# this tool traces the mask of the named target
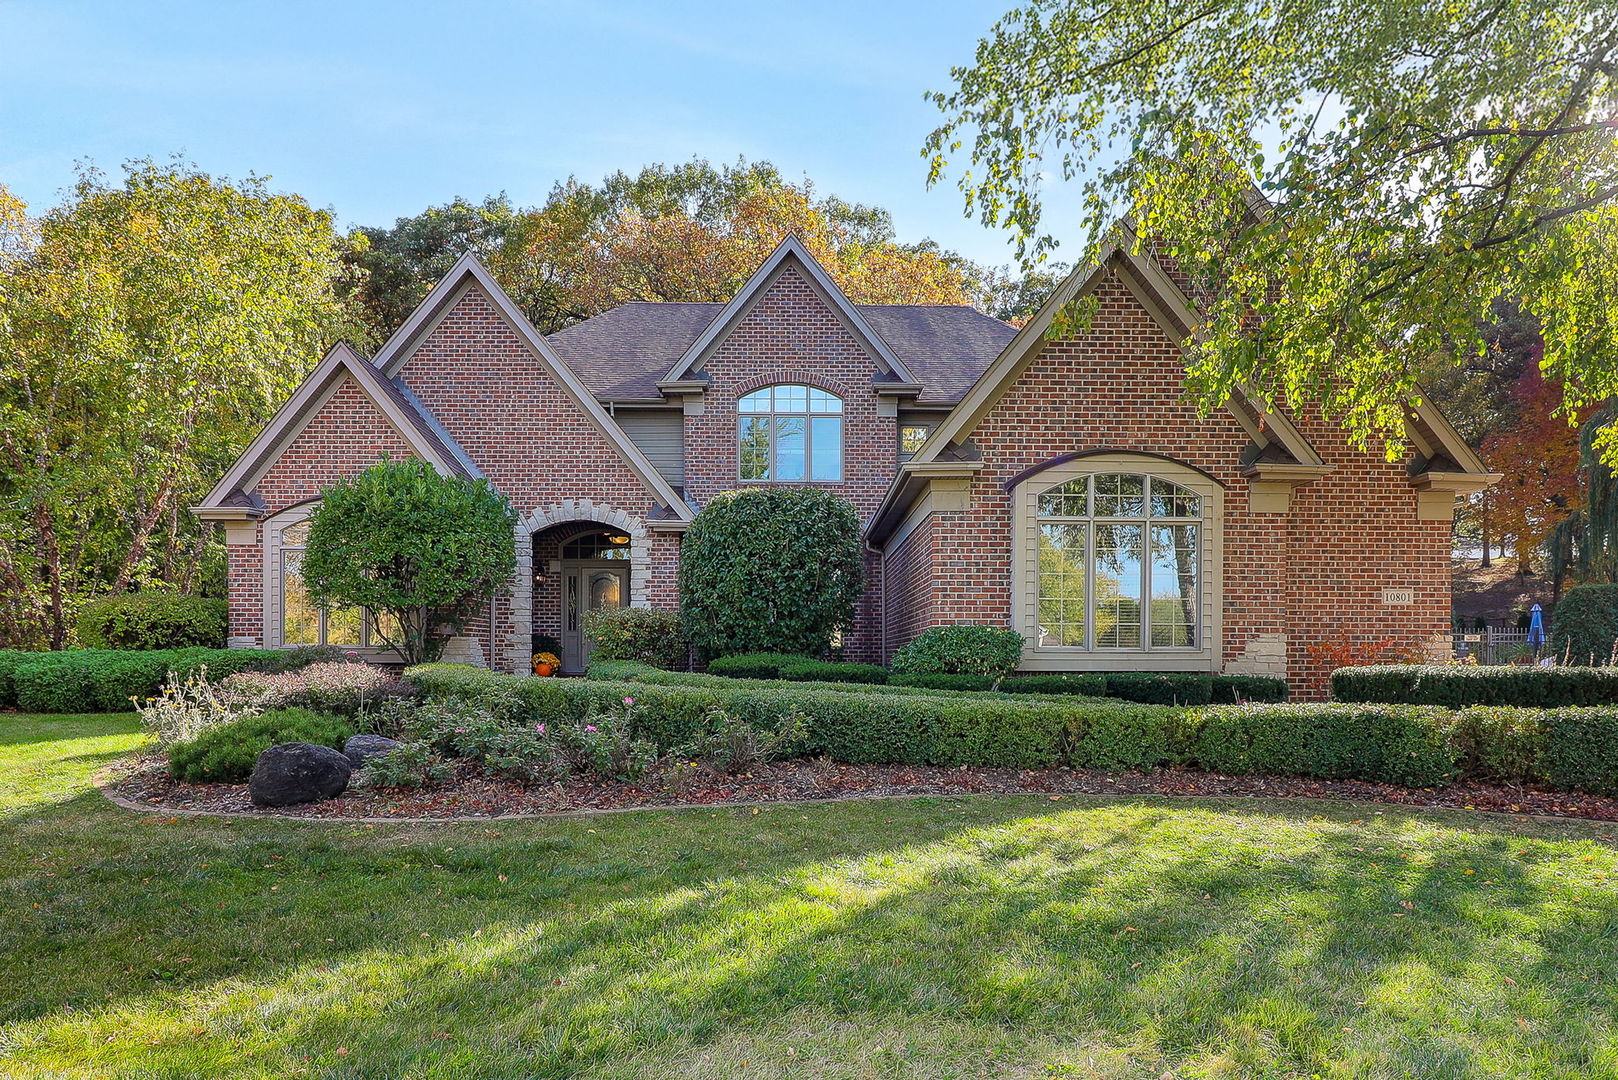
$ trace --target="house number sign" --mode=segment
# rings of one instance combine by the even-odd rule
[[[1414,603],[1414,590],[1409,588],[1387,588],[1382,590],[1382,604],[1387,605],[1409,605]]]

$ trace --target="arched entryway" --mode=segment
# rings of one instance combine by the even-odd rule
[[[585,616],[591,610],[645,605],[649,569],[646,530],[641,520],[615,508],[581,501],[525,515],[518,547],[519,575],[513,613],[516,618],[505,660],[512,670],[528,671],[534,652],[553,651],[562,659],[564,672],[581,672],[588,661],[589,646],[584,634]]]

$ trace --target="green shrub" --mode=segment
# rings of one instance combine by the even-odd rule
[[[1075,711],[1070,704],[981,698],[975,699],[942,699],[945,703],[936,709],[936,731],[927,763],[946,766],[989,766],[1024,769],[1048,767],[1062,763],[1066,729]]]
[[[1289,690],[1285,681],[1277,677],[1216,674],[1212,676],[1211,701],[1215,704],[1236,704],[1246,702],[1275,703],[1284,702],[1288,699]]]
[[[1526,784],[1539,782],[1543,776],[1541,761],[1544,747],[1546,710],[1505,706],[1474,706],[1454,713],[1450,729],[1450,741],[1456,752],[1461,773],[1466,778],[1492,783]]]
[[[1608,665],[1613,663],[1618,645],[1618,584],[1588,584],[1574,587],[1564,593],[1555,607],[1548,644],[1548,653],[1564,663],[1576,665]]]
[[[892,686],[915,687],[929,690],[961,692],[994,690],[1001,679],[997,676],[970,674],[911,674],[894,671],[888,680]]]
[[[708,674],[733,678],[779,679],[782,667],[807,662],[812,658],[801,655],[771,652],[750,652],[714,658],[707,663]]]
[[[682,629],[679,615],[672,611],[642,608],[622,608],[587,612],[584,625],[585,633],[592,643],[591,661],[636,661],[667,670],[685,670],[688,666],[689,646]]]
[[[679,757],[712,773],[730,775],[741,774],[797,752],[806,741],[806,726],[803,718],[795,713],[788,713],[774,729],[761,728],[716,708],[706,716],[708,731],[694,743],[678,750]]]
[[[0,650],[0,708],[15,708],[17,703],[15,675],[17,668],[30,660],[47,654],[37,652],[14,650]]]
[[[840,682],[881,685],[887,682],[889,675],[887,670],[879,665],[861,663],[803,660],[782,665],[778,677],[785,680],[803,682]]]
[[[1450,665],[1385,665],[1342,668],[1331,673],[1333,698],[1344,701],[1442,705],[1457,708],[1473,705],[1509,705],[1553,708],[1574,705],[1618,704],[1618,668],[1586,667],[1517,667],[1454,664]]]
[[[364,774],[369,786],[385,788],[415,788],[443,783],[453,776],[452,767],[427,744],[422,742],[405,742],[394,750],[367,760],[364,766]]]
[[[227,601],[179,593],[139,592],[105,597],[87,603],[80,609],[75,626],[78,642],[87,649],[149,650],[191,647],[223,648],[226,644]]]
[[[1553,787],[1602,795],[1618,795],[1618,710],[1590,708],[1569,708],[1546,711],[1543,715],[1543,747],[1540,758],[1540,768],[1544,781]]]
[[[242,670],[275,671],[290,670],[343,654],[324,647],[287,650],[208,649],[198,648],[142,651],[126,650],[74,650],[55,652],[4,653],[0,671],[8,671],[12,692],[8,703],[30,713],[77,713],[130,711],[132,698],[155,697],[171,671],[185,678],[206,667],[210,678],[216,680]]]
[[[892,656],[891,665],[893,672],[907,674],[969,674],[1002,677],[1013,671],[1021,660],[1023,638],[1017,631],[1004,627],[964,624],[931,627],[902,647]]]
[[[1405,705],[1289,704],[1211,707],[1200,712],[1193,756],[1204,768],[1223,773],[1353,779],[1426,787],[1447,784],[1459,776],[1458,754],[1447,736],[1453,715],[1437,708]]]
[[[1000,681],[998,688],[1001,692],[1024,694],[1073,694],[1098,697],[1106,696],[1107,679],[1104,675],[1093,673],[1058,673],[1060,674],[1014,676]]]
[[[1209,674],[1175,672],[1171,673],[1125,672],[1106,675],[1106,696],[1148,704],[1179,705],[1205,705],[1212,701],[1213,679]]]
[[[1194,713],[1178,708],[1096,703],[1070,716],[1067,726],[1068,763],[1075,768],[1112,770],[1119,769],[1149,770],[1184,764],[1190,761],[1197,726]]]
[[[307,742],[341,749],[345,741],[356,732],[350,720],[294,708],[277,710],[215,726],[190,741],[173,744],[168,751],[169,770],[177,778],[194,782],[239,782],[248,779],[258,755],[269,747],[288,742]]]
[[[707,501],[681,540],[679,583],[682,621],[689,639],[702,659],[761,650],[816,656],[825,653],[837,631],[851,625],[862,588],[864,554],[858,515],[851,503],[830,492],[811,488],[743,489],[722,493]]]

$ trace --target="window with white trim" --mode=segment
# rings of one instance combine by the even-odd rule
[[[361,648],[388,648],[379,630],[398,640],[397,622],[389,613],[374,614],[363,608],[326,609],[315,605],[305,589],[301,573],[301,566],[310,527],[306,520],[283,526],[278,547],[279,569],[279,608],[282,644],[286,646],[331,645]]]
[[[1196,491],[1161,476],[1132,473],[1096,473],[1075,477],[1041,490],[1037,496],[1037,645],[1090,650],[1195,650],[1203,647],[1200,599],[1203,555],[1205,498]]]
[[[739,478],[745,481],[841,481],[843,473],[843,401],[836,395],[812,386],[784,384],[756,390],[739,400]]]

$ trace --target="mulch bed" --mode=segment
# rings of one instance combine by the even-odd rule
[[[147,753],[107,787],[109,793],[146,809],[313,819],[397,818],[416,819],[494,818],[568,812],[921,795],[994,794],[1224,796],[1350,800],[1400,805],[1618,821],[1618,798],[1480,785],[1462,785],[1441,789],[1413,789],[1367,782],[1230,776],[1174,769],[1151,773],[1053,769],[948,768],[907,766],[855,766],[806,761],[779,762],[739,777],[703,776],[674,792],[651,780],[643,786],[585,781],[527,786],[492,778],[464,765],[450,783],[426,789],[352,789],[331,801],[273,810],[252,806],[245,785],[182,783],[167,776],[161,755]]]

